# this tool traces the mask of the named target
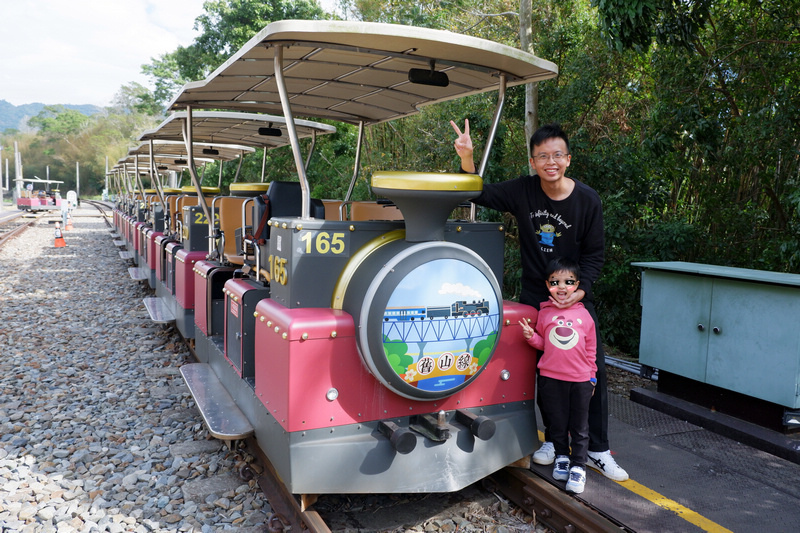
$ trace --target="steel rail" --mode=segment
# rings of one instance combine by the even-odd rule
[[[35,223],[35,220],[25,223],[24,223],[13,229],[7,232],[0,235],[0,246],[2,246],[7,242],[20,234],[29,227]],[[16,220],[17,217],[10,219],[11,220]],[[4,223],[9,221],[9,220],[5,220]]]
[[[540,522],[559,533],[616,533],[633,531],[620,522],[603,514],[597,509],[578,497],[569,495],[527,468],[507,467],[483,479],[483,487],[492,492],[501,492],[526,512],[534,516]]]

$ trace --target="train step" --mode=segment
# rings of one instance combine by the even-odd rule
[[[130,274],[133,281],[147,281],[150,277],[150,268],[132,267],[128,267],[128,274]]]
[[[143,298],[144,304],[153,322],[156,323],[165,324],[175,322],[175,318],[174,314],[160,298],[156,297]]]
[[[120,250],[119,255],[121,259],[126,260],[134,259],[134,253],[131,251],[121,251]]]
[[[210,433],[213,437],[225,441],[230,449],[233,441],[242,440],[253,434],[254,429],[217,377],[208,363],[193,363],[181,366],[180,371],[188,387]]]
[[[139,281],[137,282],[145,281],[149,279],[149,269],[145,268],[137,267],[129,267],[128,269],[130,276],[133,281]]]
[[[115,240],[120,238],[120,235],[117,233],[115,232],[110,234],[112,238],[113,239]]]
[[[114,240],[113,242],[115,246],[119,247],[123,247],[127,245],[126,244],[124,240]]]

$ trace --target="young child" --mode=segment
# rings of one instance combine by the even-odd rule
[[[585,471],[589,439],[588,410],[596,382],[596,340],[595,325],[589,313],[580,302],[564,309],[554,306],[553,302],[562,302],[579,287],[580,268],[577,263],[565,257],[551,260],[545,272],[547,287],[551,295],[549,300],[541,304],[535,329],[524,320],[520,321],[524,336],[531,346],[543,352],[538,363],[539,375],[537,383],[538,392],[550,421],[550,432],[556,455],[553,477],[557,480],[566,480],[566,491],[578,494],[583,492],[586,480]]]

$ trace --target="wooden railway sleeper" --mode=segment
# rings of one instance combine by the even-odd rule
[[[330,533],[330,530],[316,511],[305,508],[306,504],[311,500],[303,499],[299,502],[294,494],[290,493],[282,482],[273,466],[261,449],[257,445],[254,437],[247,437],[246,442],[248,452],[253,455],[263,470],[255,479],[273,511],[273,518],[270,518],[268,525],[270,531],[288,531],[297,532],[308,531],[312,533]],[[283,529],[270,529],[275,528],[282,527]]]

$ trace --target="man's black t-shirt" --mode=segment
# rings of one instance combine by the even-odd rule
[[[581,269],[581,279],[580,288],[586,292],[585,298],[592,302],[592,285],[598,278],[604,262],[604,230],[600,197],[594,189],[576,180],[574,190],[566,199],[559,201],[552,200],[543,192],[538,175],[521,177],[494,184],[485,184],[481,195],[472,200],[476,204],[513,214],[517,220],[519,227],[522,269],[522,291],[520,297],[521,302],[538,307],[539,303],[548,299],[549,294],[545,286],[544,272],[549,260],[558,257],[566,257],[578,262]]]

